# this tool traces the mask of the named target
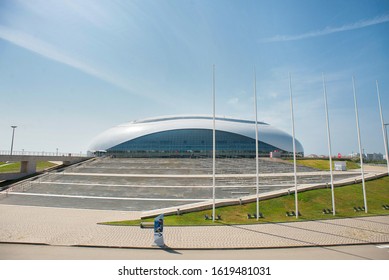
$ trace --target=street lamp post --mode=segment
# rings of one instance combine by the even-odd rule
[[[18,127],[14,125],[10,127],[13,129],[12,134],[11,147],[10,154],[12,157],[13,149],[14,137],[15,129]]]

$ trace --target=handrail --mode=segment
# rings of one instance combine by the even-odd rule
[[[37,156],[60,156],[65,157],[63,156],[70,157],[88,157],[88,155],[83,153],[66,153],[60,152],[62,153],[56,152],[50,152],[40,151],[42,152],[34,151],[27,151],[21,150],[23,151],[12,151],[12,155],[18,155]],[[0,155],[11,155],[11,151],[9,150],[0,150]]]

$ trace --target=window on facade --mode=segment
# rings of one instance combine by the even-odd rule
[[[120,144],[107,150],[107,152],[115,154],[135,154],[141,151],[144,153],[163,153],[164,156],[174,156],[182,154],[185,155],[189,152],[195,151],[198,155],[211,156],[213,141],[212,130],[198,129],[186,129],[184,130],[174,130],[161,132],[143,136]],[[216,149],[219,156],[255,156],[255,140],[241,135],[222,131],[216,131]],[[278,148],[261,142],[259,144],[260,153],[264,155]]]

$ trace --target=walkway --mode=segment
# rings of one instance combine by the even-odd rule
[[[190,249],[213,248],[255,248],[319,246],[355,244],[384,243],[389,243],[389,216],[379,216],[347,219],[269,224],[229,226],[173,227],[165,227],[165,243],[171,248],[175,249],[186,248]],[[26,206],[0,205],[0,242],[21,243],[40,243],[53,245],[78,246],[99,246],[118,247],[151,248],[153,241],[153,230],[136,227],[106,226],[96,224],[99,222],[140,218],[140,212],[111,211],[78,209],[50,208]]]
[[[260,260],[368,260],[389,260],[389,245],[366,244],[362,245],[339,246],[301,247],[260,249],[204,250],[199,249],[183,250],[166,249],[162,250],[158,248],[152,249],[92,247],[80,247],[54,246],[23,244],[0,244],[0,260],[128,260],[132,260],[136,261],[143,260],[206,260],[207,263],[214,265],[218,261],[225,266],[226,262],[222,263],[225,259],[234,261],[247,260],[253,262]],[[385,274],[387,272],[382,270],[381,275]],[[280,269],[284,268],[284,264],[280,265]],[[289,275],[289,280],[294,278]]]

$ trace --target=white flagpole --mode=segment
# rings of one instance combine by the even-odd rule
[[[258,155],[259,157],[258,146],[258,127],[257,108],[257,102],[256,83],[256,70],[254,67],[254,98],[255,118],[255,125],[256,145],[256,212],[257,222],[259,219],[259,160]]]
[[[388,176],[389,174],[389,163],[388,152],[387,141],[385,135],[385,126],[383,118],[381,102],[380,98],[380,94],[379,89],[378,82],[376,79],[376,84],[377,92],[379,107],[381,121],[383,137],[385,149],[385,153],[387,164],[388,172]]]
[[[369,212],[368,211],[366,198],[366,194],[365,183],[364,174],[363,161],[361,144],[360,133],[359,122],[358,111],[356,95],[355,90],[355,85],[354,76],[352,77],[353,87],[354,100],[356,119],[357,132],[358,138],[358,142],[360,157],[361,172],[362,182],[363,191],[364,201],[365,213]]]
[[[332,157],[331,140],[329,123],[328,108],[327,99],[326,86],[324,73],[322,73],[323,83],[324,100],[325,104],[326,117],[327,137],[328,143],[329,161],[330,169],[331,185],[332,205],[333,215],[336,215],[335,204],[334,189],[332,161]]]
[[[294,174],[295,194],[295,202],[296,220],[298,217],[298,200],[297,181],[297,175],[296,158],[296,154],[295,135],[294,118],[293,105],[292,88],[291,75],[289,72],[289,78],[290,98],[290,104],[291,114],[292,126],[293,146],[293,150],[294,170]]]
[[[213,223],[215,220],[215,184],[216,186],[215,179],[215,174],[216,166],[215,162],[216,156],[216,138],[215,119],[215,65],[213,65],[213,204],[212,217]]]

